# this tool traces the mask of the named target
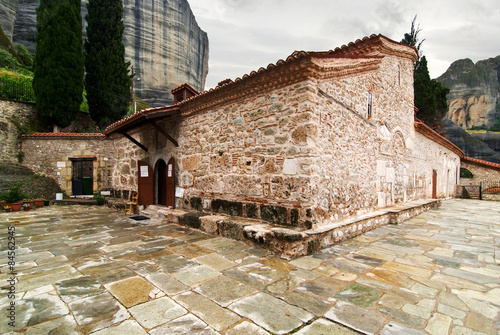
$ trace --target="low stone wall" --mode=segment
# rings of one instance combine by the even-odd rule
[[[230,217],[226,215],[214,215],[204,212],[194,212],[176,209],[160,209],[153,206],[150,212],[153,216],[170,223],[180,224],[204,231],[210,234],[218,235],[252,244],[256,247],[266,249],[282,258],[289,259],[313,253],[321,249],[360,235],[383,225],[400,223],[428,210],[435,209],[440,205],[440,200],[420,200],[406,204],[390,207],[360,216],[351,218],[331,225],[312,230],[301,230],[291,229],[270,224],[261,220],[245,218]]]
[[[20,155],[20,140],[21,132],[19,127],[29,123],[36,113],[36,108],[34,104],[7,100],[0,100],[0,161],[7,163],[11,163],[18,164],[22,159],[22,155]]]
[[[115,161],[113,149],[110,142],[102,140],[103,136],[99,134],[90,135],[84,133],[70,137],[56,133],[52,134],[50,133],[45,136],[27,135],[23,136],[22,146],[22,150],[24,157],[23,165],[29,168],[36,173],[47,175],[55,179],[65,193],[69,195],[73,194],[72,186],[73,164],[72,159],[85,158],[92,158],[93,162],[93,190],[96,191],[113,188],[112,179],[112,172],[115,168]]]

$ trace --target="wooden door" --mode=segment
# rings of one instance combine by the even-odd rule
[[[167,167],[166,188],[166,194],[167,198],[166,201],[166,205],[170,207],[175,208],[175,162],[173,156],[168,162]]]
[[[433,170],[432,181],[432,199],[437,199],[437,171],[435,170]]]
[[[138,200],[139,205],[150,205],[154,204],[154,177],[153,170],[150,165],[146,162],[139,160],[138,163],[138,184],[139,202]]]

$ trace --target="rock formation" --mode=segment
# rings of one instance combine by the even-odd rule
[[[442,123],[442,129],[446,131],[445,137],[464,151],[465,155],[466,156],[479,159],[496,163],[500,163],[500,153],[493,150],[484,142],[474,136],[469,135],[468,133],[449,119],[445,118]]]
[[[483,132],[485,133],[477,132],[479,133],[474,133],[470,135],[482,141],[487,144],[490,148],[500,154],[500,133]]]
[[[480,61],[475,64],[469,59],[458,60],[451,64],[447,71],[436,79],[451,90],[447,96],[449,109],[448,116],[454,123],[465,129],[476,127],[492,128],[500,117],[500,75],[499,71],[500,61],[500,56]]]
[[[174,100],[169,90],[186,82],[195,89],[199,91],[203,91],[208,68],[208,38],[206,33],[200,29],[191,10],[187,0],[123,0],[124,10],[124,23],[125,27],[123,40],[126,51],[126,60],[130,60],[136,74],[134,81],[134,94],[153,106],[161,106],[171,104]],[[13,42],[25,45],[33,53],[35,48],[36,22],[36,9],[40,0],[0,0],[0,15],[2,26],[7,36],[12,37]],[[86,15],[86,0],[82,0],[82,18]]]
[[[9,40],[13,40],[12,39],[17,8],[20,0],[0,0],[0,26]]]
[[[200,29],[190,8],[187,0],[164,0],[160,1],[146,0],[124,0],[124,21],[125,25],[124,40],[126,51],[126,56],[131,62],[137,75],[134,79],[134,94],[146,101],[151,105],[158,106],[174,102],[170,90],[186,82],[198,91],[203,91],[208,68],[208,35]]]

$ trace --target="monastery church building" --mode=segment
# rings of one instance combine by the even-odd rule
[[[418,56],[415,48],[393,41],[381,35],[373,35],[332,51],[322,52],[295,52],[286,59],[234,80],[226,80],[213,89],[199,93],[186,84],[173,89],[174,105],[144,110],[110,125],[103,134],[35,134],[23,136],[24,164],[36,172],[54,177],[68,195],[81,194],[81,180],[90,178],[94,191],[111,190],[125,195],[138,190],[140,205],[155,204],[266,220],[276,224],[311,229],[317,229],[350,217],[372,212],[393,205],[421,199],[452,197],[459,180],[461,150],[415,118],[413,79],[413,65]]]

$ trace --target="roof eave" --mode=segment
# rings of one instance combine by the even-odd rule
[[[163,107],[143,110],[129,117],[119,121],[107,127],[104,133],[107,136],[112,134],[121,132],[129,130],[143,125],[154,120],[160,119],[173,116],[180,114],[180,108],[176,105],[172,105]]]
[[[433,141],[443,146],[458,155],[461,160],[465,155],[465,154],[460,148],[444,137],[436,132],[431,128],[422,122],[420,121],[415,121],[414,126],[416,131]]]

